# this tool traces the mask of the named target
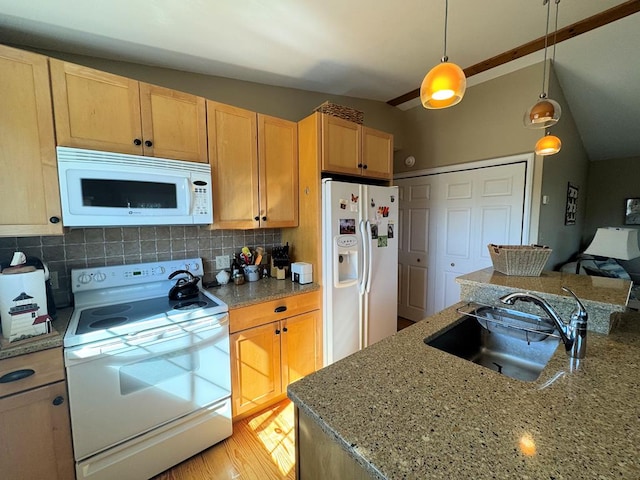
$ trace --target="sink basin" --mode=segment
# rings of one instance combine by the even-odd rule
[[[428,345],[495,371],[509,377],[523,381],[535,381],[538,377],[554,353],[560,341],[556,336],[549,335],[553,332],[553,325],[546,319],[515,311],[493,307],[481,307],[470,312],[478,317],[466,315],[452,327],[433,336],[425,338],[424,342]]]

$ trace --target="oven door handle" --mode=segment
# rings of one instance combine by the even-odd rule
[[[210,318],[169,327],[155,328],[118,338],[111,341],[103,342],[65,349],[65,357],[67,365],[89,361],[105,356],[115,356],[128,350],[135,352],[141,349],[145,352],[141,355],[147,355],[145,346],[157,345],[169,342],[191,334],[196,335],[195,341],[191,345],[202,345],[220,340],[221,336],[228,336],[228,315],[225,314],[224,318]],[[123,357],[123,361],[131,361],[131,357]],[[154,354],[160,354],[160,349],[154,349]],[[197,335],[205,332],[208,334],[198,337]]]

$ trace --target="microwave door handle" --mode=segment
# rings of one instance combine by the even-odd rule
[[[188,200],[187,210],[189,214],[189,215],[193,215],[193,207],[195,203],[195,189],[192,180],[188,179],[187,179],[189,191],[189,195],[187,196]]]

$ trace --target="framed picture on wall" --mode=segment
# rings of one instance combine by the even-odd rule
[[[579,187],[568,182],[567,198],[566,202],[565,221],[565,225],[575,225],[576,221],[578,195]]]
[[[625,201],[625,216],[624,225],[640,225],[640,198],[627,198]]]

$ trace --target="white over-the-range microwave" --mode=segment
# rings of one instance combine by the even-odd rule
[[[57,147],[58,171],[63,225],[67,227],[93,227],[160,225],[191,225],[212,223],[212,188],[211,167],[207,164],[65,147]]]

